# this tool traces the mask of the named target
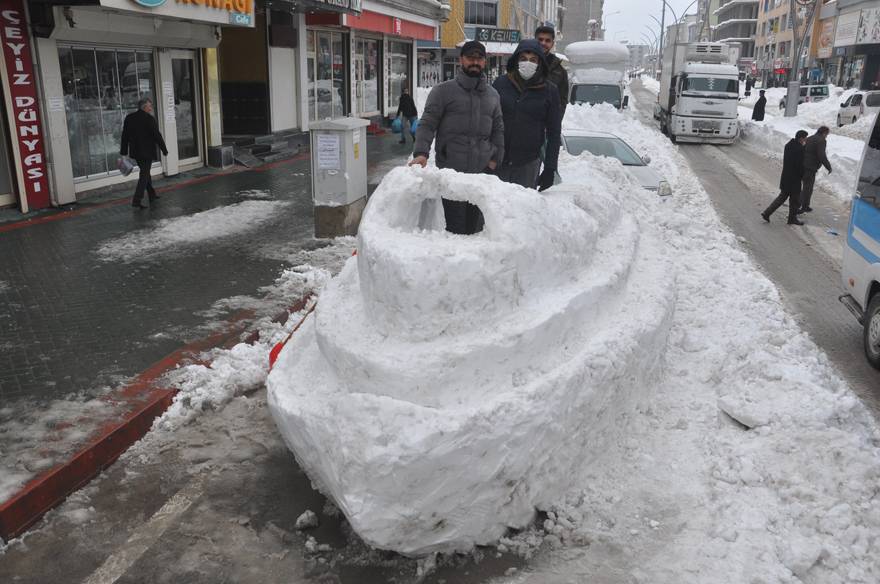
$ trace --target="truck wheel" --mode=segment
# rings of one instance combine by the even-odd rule
[[[676,145],[677,141],[676,135],[670,132],[669,135],[669,137],[672,143]]]
[[[661,119],[660,126],[660,130],[662,134],[667,135],[668,135],[668,128],[666,124]]]
[[[842,127],[843,125],[840,115],[838,113],[837,120],[837,125],[838,127]]]
[[[873,367],[880,369],[880,293],[876,293],[870,301],[864,317],[864,348],[867,359]]]

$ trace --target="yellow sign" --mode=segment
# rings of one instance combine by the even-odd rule
[[[356,143],[352,146],[354,146],[353,150],[354,158],[356,161],[359,157],[359,145],[360,144]]]

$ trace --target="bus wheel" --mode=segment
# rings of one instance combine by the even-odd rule
[[[880,293],[876,293],[871,300],[865,313],[864,320],[864,348],[866,356],[870,364],[875,368],[880,369]]]

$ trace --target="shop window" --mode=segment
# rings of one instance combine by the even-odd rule
[[[411,63],[410,59],[411,49],[411,45],[407,43],[393,41],[388,42],[389,100],[389,106],[396,108],[399,102],[402,87],[406,87],[412,92],[409,80],[411,69]]]
[[[345,71],[346,67],[345,50],[345,40],[342,33],[310,30],[307,34],[307,70],[309,80],[308,95],[310,120],[314,121],[342,117],[346,115],[345,96]]]
[[[493,1],[487,1],[465,0],[465,24],[471,25],[492,26],[497,26],[498,22],[497,13],[497,2]]]
[[[125,116],[135,110],[139,99],[146,97],[155,98],[152,53],[148,51],[60,47],[59,54],[65,108],[74,178],[83,178],[104,176],[114,171],[119,154],[122,125]]]

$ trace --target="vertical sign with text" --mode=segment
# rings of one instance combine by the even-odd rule
[[[26,192],[19,195],[26,198],[27,208],[38,209],[50,206],[48,185],[43,140],[44,136],[40,119],[30,40],[23,0],[0,0],[0,37],[8,80],[8,85],[15,136],[13,140],[18,146],[20,176]]]

